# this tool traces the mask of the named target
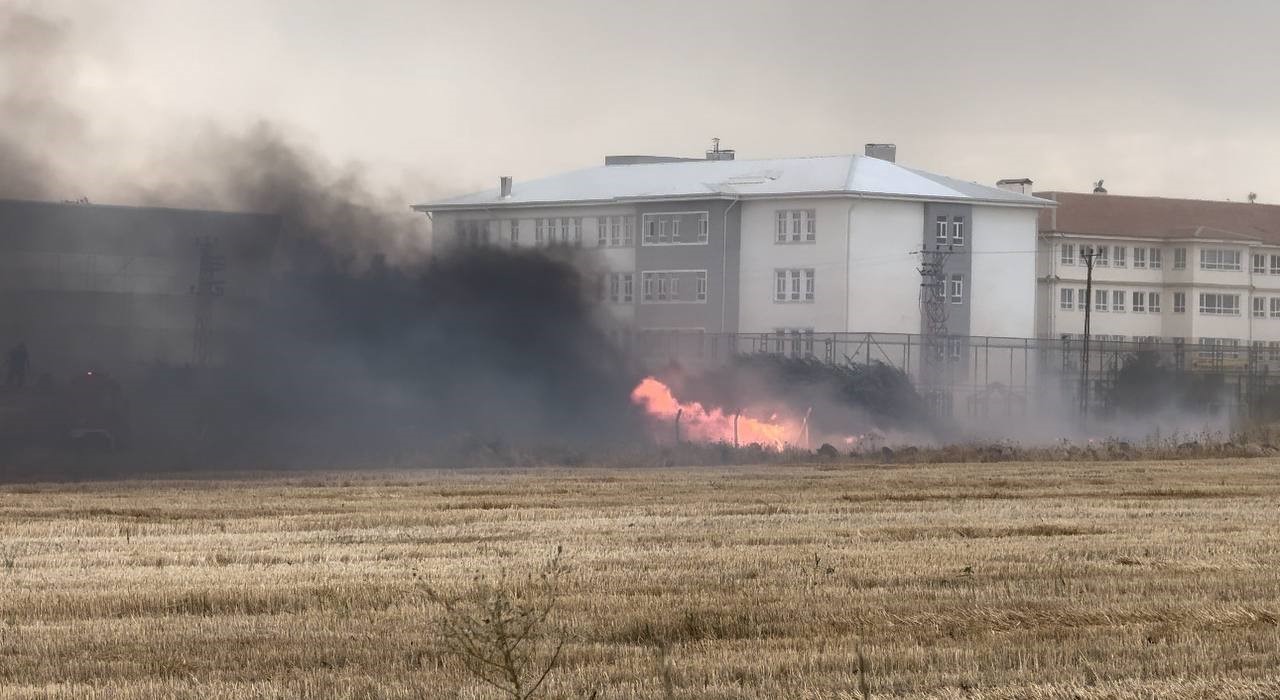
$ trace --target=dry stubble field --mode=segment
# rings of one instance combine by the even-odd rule
[[[667,698],[656,648],[665,642],[672,695],[681,698],[858,698],[857,649],[864,650],[874,698],[1280,698],[1280,462],[1243,462],[1060,463],[836,468],[824,467],[316,474],[213,480],[170,480],[0,487],[0,698],[492,698],[440,649],[433,606],[413,574],[444,591],[464,591],[478,572],[532,570],[559,544],[571,565],[555,621],[572,636],[547,687],[552,698]]]

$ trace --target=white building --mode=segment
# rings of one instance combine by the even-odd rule
[[[1058,204],[1042,213],[1040,227],[1038,334],[1043,338],[1076,337],[1083,333],[1084,308],[1091,303],[1091,335],[1111,340],[1159,339],[1166,342],[1234,346],[1253,344],[1280,356],[1280,206],[1257,204],[1056,192],[1037,193]],[[1085,299],[1086,273],[1083,252],[1096,251],[1092,300]]]
[[[868,146],[877,157],[856,155],[735,161],[732,151],[710,151],[705,160],[638,156],[607,157],[605,165],[526,182],[503,180],[501,188],[414,206],[432,216],[437,245],[574,245],[595,250],[604,280],[603,293],[617,320],[637,330],[684,330],[711,333],[921,333],[921,249],[949,251],[945,266],[948,334],[1031,338],[1037,330],[1035,314],[1037,214],[1052,204],[1024,193],[961,181],[895,164],[892,147]]]

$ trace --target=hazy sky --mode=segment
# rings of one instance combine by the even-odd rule
[[[1280,202],[1280,93],[1273,80],[1280,61],[1280,2],[1095,2],[1091,1],[839,2],[542,0],[537,2],[253,0],[146,0],[69,2],[48,0],[37,7],[71,20],[79,54],[66,75],[66,98],[86,110],[99,161],[125,162],[160,134],[173,135],[211,121],[234,129],[263,118],[275,121],[336,163],[358,162],[377,183],[400,186],[414,200],[493,186],[502,173],[522,179],[599,163],[606,153],[700,154],[717,135],[742,158],[859,152],[868,141],[896,142],[901,163],[988,184],[1002,177],[1033,177],[1038,189],[1086,190],[1102,177],[1111,192],[1238,199],[1255,190],[1262,201]]]

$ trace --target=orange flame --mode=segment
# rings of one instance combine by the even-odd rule
[[[640,381],[631,394],[632,401],[643,408],[647,414],[672,425],[679,413],[680,438],[693,441],[733,443],[734,439],[734,416],[718,408],[707,409],[698,402],[680,403],[669,387],[651,375]],[[766,421],[739,414],[737,429],[738,445],[758,443],[764,446],[779,449],[803,439],[805,425],[799,421],[781,418],[775,413]]]

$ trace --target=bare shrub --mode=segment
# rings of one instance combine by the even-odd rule
[[[557,547],[555,554],[537,570],[522,577],[512,577],[505,569],[494,575],[477,574],[468,590],[459,595],[449,595],[430,585],[423,583],[423,589],[430,600],[444,608],[437,622],[441,643],[446,653],[457,657],[470,675],[515,700],[529,700],[543,692],[545,682],[558,663],[567,638],[550,622],[560,598],[561,580],[567,569],[562,559],[562,548]]]

